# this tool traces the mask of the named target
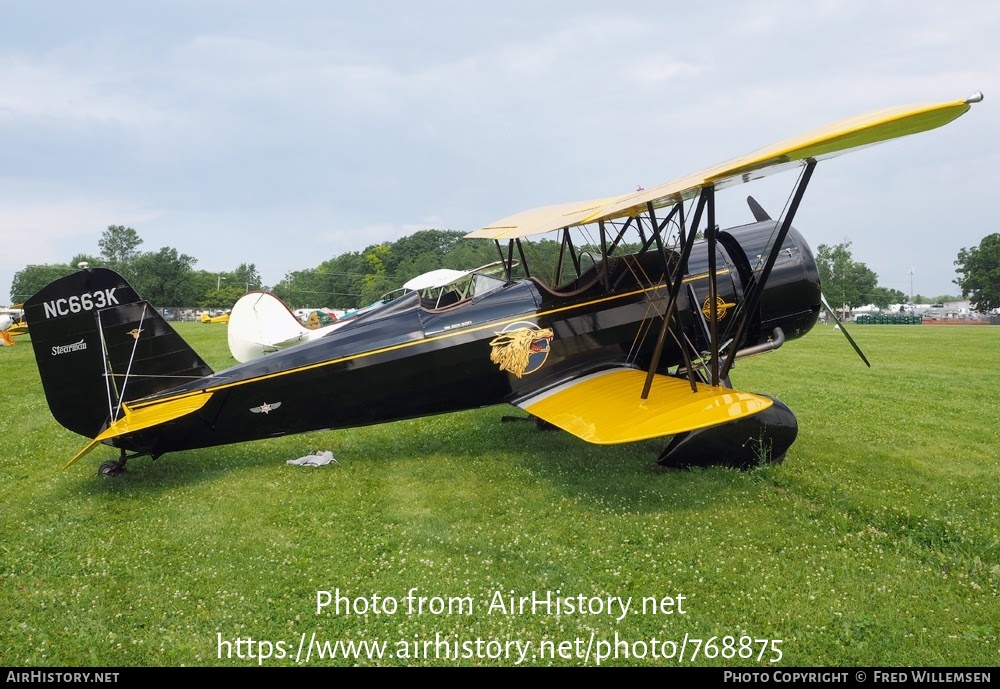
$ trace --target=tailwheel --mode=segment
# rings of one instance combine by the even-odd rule
[[[124,463],[114,460],[109,460],[100,464],[98,471],[98,476],[116,476],[126,471]]]
[[[126,472],[125,465],[128,459],[124,450],[122,450],[119,460],[109,460],[101,463],[98,469],[98,475],[103,477],[106,476],[116,476]]]
[[[730,422],[681,434],[674,437],[658,459],[660,465],[675,468],[688,468],[694,466],[724,466],[742,469],[748,469],[764,464],[780,463],[797,435],[797,420],[787,405],[772,397],[773,405],[762,412]]]

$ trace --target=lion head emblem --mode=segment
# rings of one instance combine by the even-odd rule
[[[492,349],[490,357],[492,362],[497,363],[501,371],[507,371],[520,378],[537,370],[544,364],[550,350],[550,342],[553,337],[553,330],[549,328],[541,328],[528,322],[516,322],[505,327],[490,343]]]

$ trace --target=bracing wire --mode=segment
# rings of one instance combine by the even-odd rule
[[[109,418],[112,422],[115,418],[115,414],[111,397],[111,387],[113,380],[109,371],[108,352],[104,335],[103,326],[100,311],[96,311],[96,315],[102,348],[102,361],[104,369],[107,397],[109,408]]]
[[[125,392],[128,382],[138,343],[138,336],[136,336],[123,383],[117,410],[116,410],[113,418],[117,419],[119,413],[125,396]],[[139,322],[138,329],[141,331],[146,312],[147,304],[143,302],[143,309]]]

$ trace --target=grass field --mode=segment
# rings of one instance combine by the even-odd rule
[[[596,665],[644,665],[842,666],[846,665],[997,666],[1000,660],[1000,395],[997,391],[1000,331],[997,327],[858,326],[852,330],[874,364],[866,370],[837,331],[824,327],[776,352],[741,362],[733,375],[736,386],[778,396],[797,413],[801,431],[784,464],[746,472],[724,469],[661,472],[653,463],[664,441],[610,448],[590,446],[562,432],[539,432],[530,424],[500,424],[506,406],[346,431],[326,432],[137,460],[121,478],[97,478],[96,465],[116,453],[102,447],[67,470],[59,468],[85,444],[49,416],[28,340],[0,351],[2,414],[0,421],[0,666],[295,665],[300,642],[385,642],[383,658],[317,658],[322,646],[309,645],[309,665],[514,665],[520,659],[514,642],[529,643],[522,665]],[[182,324],[179,330],[217,370],[230,364],[222,326]],[[582,595],[586,611],[500,610],[497,599],[534,593],[578,606]],[[333,449],[340,466],[298,468],[284,462],[317,449]],[[317,614],[317,591],[338,591],[368,613],[329,606]],[[628,614],[621,611],[608,597],[633,598]]]

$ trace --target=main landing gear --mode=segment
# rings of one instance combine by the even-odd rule
[[[558,427],[538,417],[530,415],[526,417],[506,415],[501,417],[501,423],[534,422],[537,429],[543,431],[558,430]]]
[[[673,468],[688,468],[694,466],[725,466],[742,469],[749,469],[762,464],[779,463],[783,460],[786,452],[797,436],[797,420],[787,405],[772,397],[774,404],[762,412],[723,424],[676,435],[657,460],[660,465]]]

